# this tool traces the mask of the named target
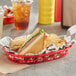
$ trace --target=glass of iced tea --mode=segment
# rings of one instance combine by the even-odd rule
[[[28,28],[29,23],[30,11],[31,5],[33,1],[31,0],[11,0],[12,2],[13,10],[14,16],[14,20],[15,26],[17,30],[23,30]]]

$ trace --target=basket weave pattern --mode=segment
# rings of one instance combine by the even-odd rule
[[[14,23],[14,17],[12,16],[10,16],[3,19],[3,24],[9,24]]]
[[[68,50],[73,46],[71,44],[70,46],[64,49],[60,50],[47,53],[38,55],[26,55],[28,56],[24,55],[18,55],[9,53],[5,48],[6,47],[3,47],[4,53],[5,51],[7,55],[10,60],[17,63],[24,64],[34,64],[44,62],[55,60],[63,57],[68,54]]]

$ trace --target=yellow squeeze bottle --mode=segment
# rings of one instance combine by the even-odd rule
[[[39,12],[38,23],[41,24],[50,24],[54,23],[54,12],[55,4],[55,0],[39,0]]]

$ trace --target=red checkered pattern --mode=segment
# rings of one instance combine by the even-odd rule
[[[3,24],[9,24],[14,23],[14,17],[12,16],[10,16],[3,19]]]
[[[68,54],[68,50],[73,46],[71,45],[66,48],[61,50],[60,50],[47,53],[38,55],[26,55],[28,56],[24,55],[19,55],[13,54],[8,52],[4,46],[3,49],[3,50],[7,55],[10,60],[17,63],[24,64],[34,64],[44,62],[51,61],[56,59],[61,58]]]

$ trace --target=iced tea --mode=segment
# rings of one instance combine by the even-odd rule
[[[29,22],[30,10],[31,4],[25,4],[24,2],[20,3],[15,2],[11,5],[13,5],[14,15],[15,26],[17,30],[21,30],[29,28],[28,27]]]

